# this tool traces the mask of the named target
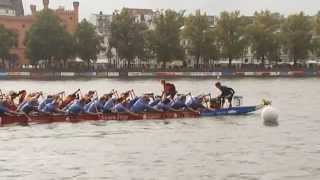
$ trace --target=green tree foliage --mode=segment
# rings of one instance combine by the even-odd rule
[[[95,26],[87,21],[86,19],[85,19],[80,22],[74,35],[76,48],[77,56],[83,60],[88,64],[88,68],[89,68],[91,63],[96,61],[97,59],[97,55],[103,50],[104,50],[101,44],[102,44],[102,39],[97,33],[95,30]]]
[[[251,48],[254,53],[256,58],[260,60],[264,64],[266,57],[270,61],[275,60],[276,62],[279,58],[281,45],[280,40],[280,28],[281,18],[280,14],[272,13],[269,11],[263,11],[259,12],[255,12],[254,17],[253,23],[248,27],[248,34],[250,41]]]
[[[221,55],[229,60],[229,64],[231,65],[233,59],[241,57],[247,45],[247,40],[245,37],[245,32],[247,24],[247,19],[242,16],[241,16],[239,11],[236,11],[232,12],[222,12],[219,18],[218,18],[216,30],[219,43],[221,47]]]
[[[184,51],[180,44],[180,30],[184,22],[184,17],[183,19],[184,12],[178,12],[171,10],[167,10],[160,13],[161,14],[154,19],[155,28],[149,31],[146,35],[146,39],[148,46],[151,50],[159,62],[162,62],[163,67],[166,68],[166,63],[176,59],[182,59],[184,55]]]
[[[313,21],[314,31],[314,38],[312,40],[312,51],[314,55],[319,57],[320,55],[320,10],[314,17]]]
[[[196,65],[198,68],[199,64],[199,60],[202,59],[209,60],[207,59],[213,58],[217,56],[217,49],[215,45],[215,34],[213,30],[212,24],[210,24],[209,20],[206,14],[201,14],[200,10],[196,11],[195,15],[189,15],[185,20],[185,24],[183,32],[183,36],[189,43],[187,48],[192,56],[194,56],[196,60]]]
[[[291,60],[293,60],[294,64],[296,65],[299,60],[303,60],[307,58],[310,50],[311,50],[312,46],[311,47],[312,31],[312,24],[310,19],[301,12],[301,13],[288,16],[288,17],[285,21],[282,26],[282,34],[284,42],[284,47],[287,52]]]
[[[64,61],[72,56],[74,52],[72,47],[73,41],[71,36],[65,29],[61,23],[60,19],[55,15],[53,11],[49,10],[45,10],[38,13],[36,22],[32,26],[27,33],[26,43],[27,51],[27,55],[30,60],[32,64],[37,64],[40,60],[44,60],[50,67],[55,66],[59,63],[60,60],[64,60]]]
[[[5,61],[9,58],[10,53],[10,49],[16,45],[17,43],[17,34],[14,32],[8,29],[7,29],[2,25],[0,25],[0,58],[4,65]]]
[[[134,17],[129,14],[128,10],[124,8],[120,13],[115,15],[111,24],[111,37],[109,40],[110,46],[116,49],[118,55],[121,59],[125,59],[127,62],[127,66],[130,66],[131,62],[137,57],[144,58],[145,54],[144,34],[147,28],[145,24],[140,22],[137,22]]]

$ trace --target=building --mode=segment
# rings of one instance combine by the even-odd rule
[[[22,16],[24,15],[24,11],[23,7],[22,0],[0,0],[0,16],[4,15],[7,16]]]
[[[30,6],[32,14],[31,15],[23,16],[23,8],[21,2],[21,7],[20,7],[19,2],[15,4],[18,6],[12,6],[16,3],[12,3],[13,2],[20,1],[22,0],[0,0],[0,10],[7,8],[9,9],[10,13],[0,15],[0,24],[4,25],[7,28],[17,33],[18,39],[17,47],[11,50],[12,57],[15,57],[10,60],[11,65],[13,64],[17,66],[25,64],[29,64],[29,61],[26,55],[26,50],[25,43],[26,33],[32,25],[36,20],[37,7],[34,5]],[[54,10],[55,14],[60,18],[62,23],[68,32],[75,32],[78,24],[79,18],[79,2],[73,2],[73,10],[66,10],[63,8],[61,8]],[[43,0],[44,9],[49,9],[49,0]],[[11,5],[10,7],[6,5],[10,4],[7,2],[11,2]],[[18,7],[22,8],[22,10],[16,7]],[[22,16],[21,14],[22,11]]]
[[[111,35],[111,24],[113,19],[114,18],[112,17],[120,11],[116,10],[111,14],[104,14],[102,11],[97,14],[92,14],[89,21],[96,26],[96,32],[104,38],[104,42],[103,46],[107,49],[108,49],[109,45],[108,41]],[[157,16],[158,12],[151,9],[145,9],[127,8],[123,8],[128,11],[129,15],[132,17],[134,17],[135,21],[140,23],[144,23],[146,24],[148,28],[152,29],[154,27],[153,22],[154,18]],[[99,54],[99,59],[106,59],[106,53],[101,52],[100,56]],[[113,54],[115,54],[115,52],[113,49]]]

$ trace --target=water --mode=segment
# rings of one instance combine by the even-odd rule
[[[318,115],[320,98],[319,94],[320,88],[318,79],[308,79],[246,79],[222,80],[223,83],[234,87],[238,94],[244,96],[244,103],[248,105],[257,104],[264,98],[272,100],[274,105],[280,112],[279,127],[273,128],[264,126],[259,113],[246,116],[175,120],[168,124],[161,121],[120,122],[101,122],[72,124],[66,123],[43,125],[37,125],[29,127],[6,127],[0,128],[0,179],[119,179],[228,179],[296,180],[320,179],[320,120]],[[90,89],[96,89],[100,92],[108,92],[112,89],[126,90],[134,88],[137,94],[144,92],[160,92],[160,85],[158,80],[111,80],[102,79],[86,81],[1,81],[2,90],[18,89],[41,90],[48,92],[57,92],[63,90],[71,91],[81,88],[84,92]],[[206,93],[213,89],[213,80],[201,80],[183,79],[174,81],[178,90],[195,94]]]

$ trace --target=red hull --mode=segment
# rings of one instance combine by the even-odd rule
[[[32,120],[28,120],[25,116],[4,116],[0,117],[0,124],[1,126],[13,124],[18,124],[20,123],[25,124],[27,123],[44,124],[60,122],[70,122],[74,123],[88,121],[122,121],[145,120],[157,120],[155,119],[162,120],[166,119],[189,118],[193,118],[200,117],[200,114],[193,112],[187,111],[182,112],[171,112],[159,113],[157,112],[140,114],[136,116],[129,114],[116,114],[90,115],[80,115],[76,116],[62,115],[38,115],[30,116]]]

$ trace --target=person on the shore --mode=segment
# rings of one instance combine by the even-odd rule
[[[232,100],[235,93],[235,91],[231,88],[226,86],[222,86],[220,82],[216,82],[218,83],[215,83],[215,87],[220,90],[221,94],[218,97],[218,99],[221,99],[221,107],[224,107],[226,100],[227,100],[229,104],[229,108],[233,107],[232,106]]]
[[[164,80],[159,81],[161,82],[161,84],[163,87],[162,95],[160,96],[164,96],[166,97],[170,96],[171,99],[175,99],[174,98],[177,93],[175,85],[167,82]]]

